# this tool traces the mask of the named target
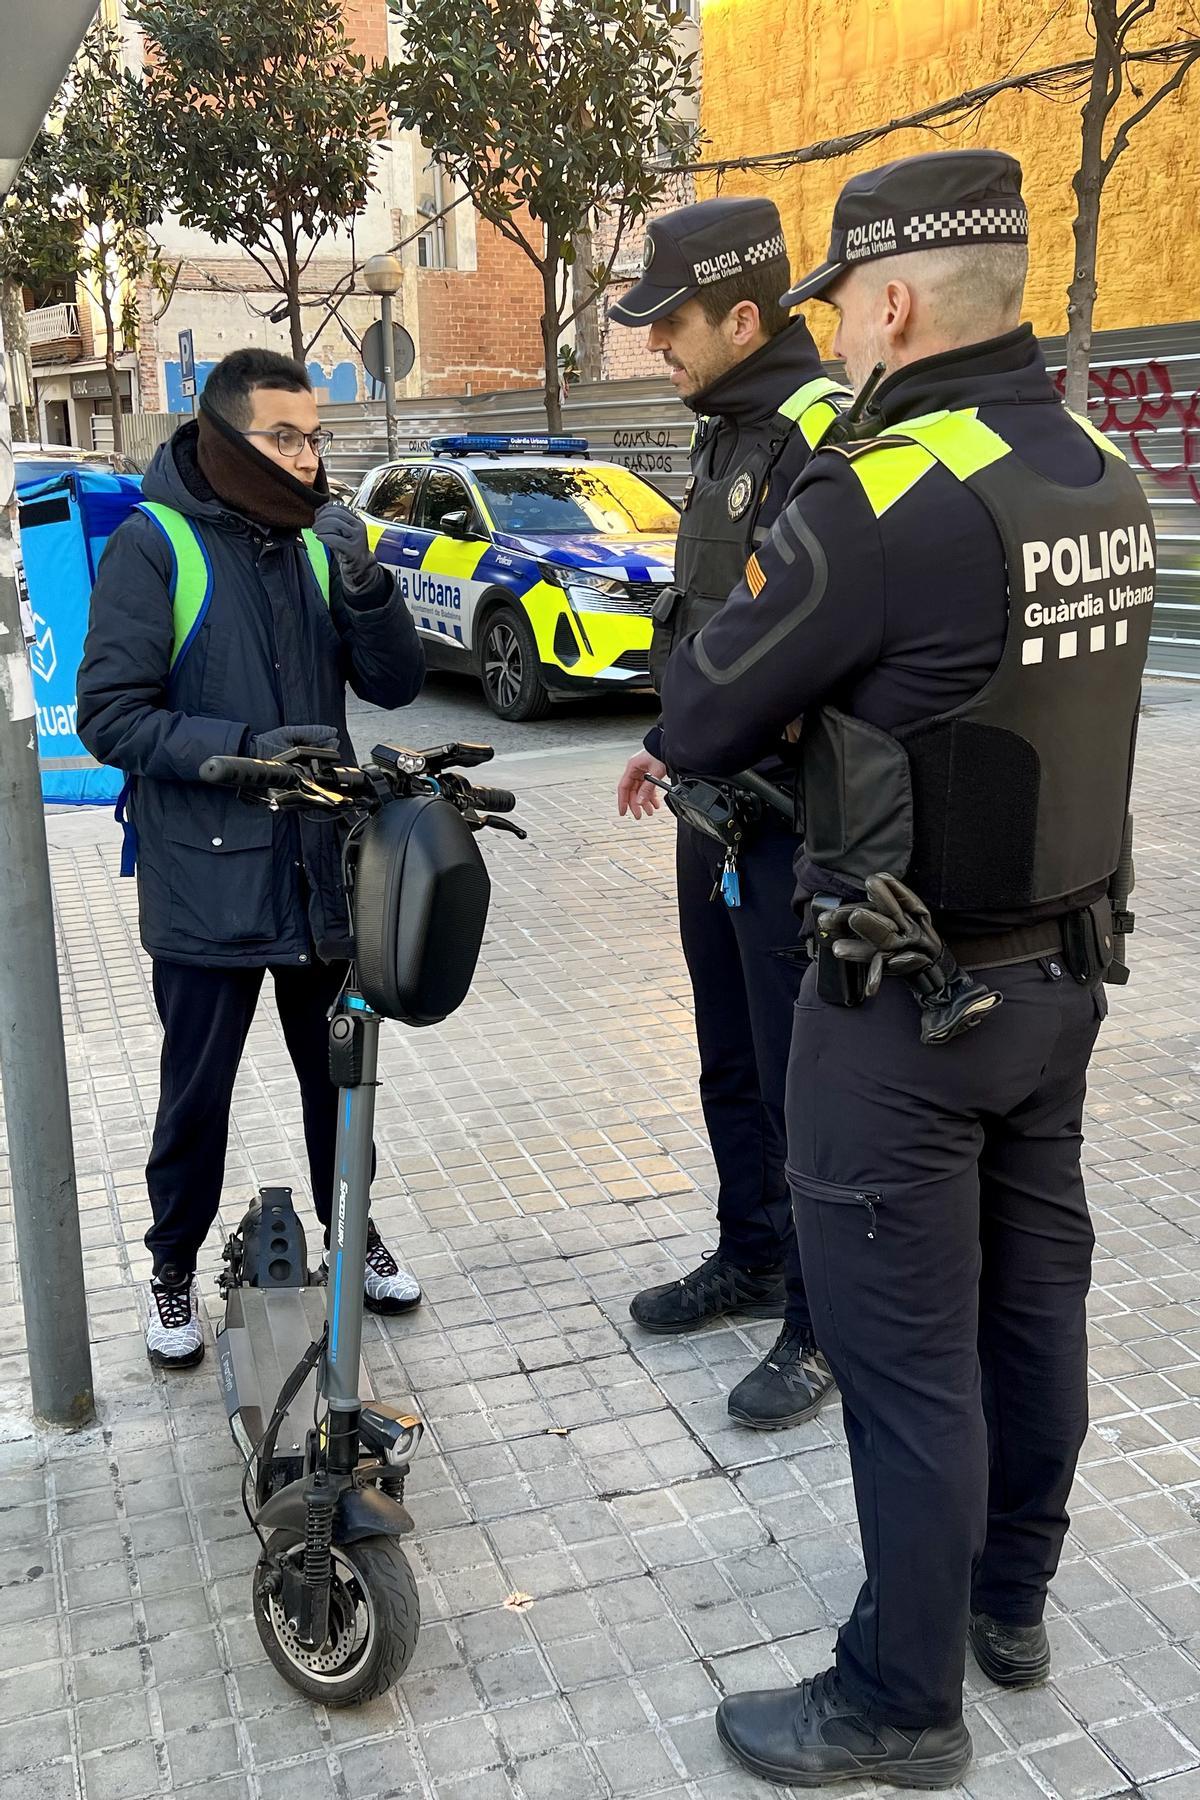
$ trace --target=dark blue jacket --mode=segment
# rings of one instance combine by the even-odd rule
[[[709,422],[702,444],[693,449],[691,461],[694,470],[702,459],[717,477],[729,474],[778,433],[778,410],[797,390],[823,373],[821,361],[805,321],[799,318],[701,392],[685,399],[684,405]],[[755,529],[771,528],[813,453],[799,428],[791,430],[771,470],[768,489],[754,515]],[[646,734],[643,747],[661,760],[664,754],[661,719]],[[762,772],[772,775],[779,766],[778,757],[765,759]],[[686,514],[681,530],[687,531]]]
[[[744,581],[712,622],[676,650],[668,665],[662,697],[665,750],[674,767],[719,774],[742,770],[772,750],[785,728],[809,708],[826,703],[889,732],[959,706],[981,689],[1000,661],[1007,629],[1008,593],[1003,547],[982,501],[941,467],[877,519],[847,459],[823,449],[807,465],[757,560],[762,577],[754,590]],[[978,407],[978,417],[1002,436],[1024,463],[1068,487],[1091,485],[1102,473],[1103,455],[1065,414],[1029,325],[996,339],[912,363],[889,375],[872,401],[887,426],[944,409]],[[984,915],[959,922],[962,930],[998,928],[1008,916]],[[811,891],[809,872],[798,869],[801,890]]]
[[[351,946],[340,864],[342,828],[245,803],[233,792],[199,783],[196,772],[207,756],[243,752],[251,735],[285,724],[324,724],[338,729],[345,757],[353,757],[345,719],[346,684],[362,699],[389,710],[412,701],[423,683],[424,659],[411,617],[393,586],[373,606],[350,605],[333,562],[329,609],[322,600],[298,534],[260,529],[218,501],[195,463],[196,425],[188,423],[157,453],[144,479],[145,496],[185,512],[198,526],[214,572],[211,604],[196,640],[171,674],[173,553],[156,523],[136,512],[114,534],[101,559],[78,683],[79,735],[93,755],[133,776],[130,815],[137,829],[141,942],[154,958],[210,966],[261,966],[346,957]]]

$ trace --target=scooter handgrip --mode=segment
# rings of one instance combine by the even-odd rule
[[[477,810],[501,813],[514,811],[518,800],[511,791],[489,787],[483,788],[471,786],[470,793]]]
[[[217,755],[207,758],[201,765],[199,771],[200,778],[207,783],[261,791],[299,786],[305,773],[295,765],[262,759],[238,756]]]

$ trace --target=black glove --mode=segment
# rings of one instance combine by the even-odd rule
[[[387,575],[370,551],[365,523],[347,506],[334,502],[326,502],[316,513],[313,529],[318,539],[337,559],[343,590],[348,597],[364,599],[377,596],[387,580]]]
[[[852,902],[820,915],[818,929],[834,938],[833,953],[839,960],[868,965],[865,992],[867,999],[877,995],[885,972],[902,977],[912,986],[922,1008],[921,1041],[928,1044],[945,1042],[975,1025],[1003,999],[962,970],[934,927],[930,911],[921,899],[893,876],[882,874],[868,878],[865,885],[870,904]]]
[[[309,747],[321,749],[338,749],[341,737],[336,729],[325,725],[305,725],[285,725],[251,737],[246,752],[249,756],[268,761],[295,747]]]

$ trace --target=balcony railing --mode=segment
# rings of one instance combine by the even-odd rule
[[[37,309],[26,313],[25,322],[28,340],[31,345],[80,337],[78,314],[78,307],[74,304],[66,303]]]

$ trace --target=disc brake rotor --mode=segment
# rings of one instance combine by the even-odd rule
[[[354,1572],[335,1552],[335,1571],[330,1597],[330,1625],[328,1638],[319,1648],[303,1645],[286,1617],[277,1595],[269,1595],[268,1605],[272,1626],[279,1643],[291,1661],[310,1676],[330,1678],[342,1674],[365,1654],[373,1629],[373,1610],[368,1596]]]

